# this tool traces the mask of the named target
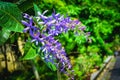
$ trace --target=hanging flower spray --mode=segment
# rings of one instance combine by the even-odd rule
[[[77,20],[73,20],[69,17],[65,17],[62,15],[61,15],[58,13],[53,12],[51,16],[46,16],[47,11],[48,12],[47,10],[42,13],[39,12],[41,11],[38,11],[36,16],[33,17],[25,13],[23,16],[25,19],[26,20],[22,20],[22,23],[25,27],[23,31],[25,33],[29,33],[29,34],[31,38],[31,43],[35,43],[36,47],[37,45],[39,49],[39,52],[37,52],[41,55],[42,53],[42,58],[45,62],[49,62],[55,65],[57,69],[59,69],[60,72],[64,72],[66,74],[72,77],[68,77],[71,79],[69,80],[73,80],[75,76],[71,75],[73,73],[72,66],[68,58],[64,48],[60,42],[58,42],[60,41],[54,38],[57,36],[58,36],[63,33],[67,33],[70,29],[71,30],[76,34],[74,35],[80,36],[82,32],[83,33],[84,33],[85,27],[84,25],[83,27],[81,22]],[[88,37],[89,33],[88,34],[85,33]]]

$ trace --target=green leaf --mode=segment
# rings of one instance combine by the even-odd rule
[[[35,15],[37,15],[39,11],[40,13],[41,11],[38,6],[34,3],[34,5],[33,3],[34,7]]]
[[[10,31],[5,29],[2,29],[0,32],[0,45],[4,44],[9,37],[10,33]]]
[[[22,20],[22,17],[21,12],[17,6],[15,4],[6,2],[0,2],[0,26],[5,28],[6,29],[11,30],[9,31],[22,32],[24,27],[23,26],[20,21]]]
[[[36,54],[36,50],[31,47],[26,54],[22,59],[23,60],[30,60],[35,58],[38,54]]]
[[[53,65],[51,62],[48,62],[46,63],[49,68],[53,71],[56,71],[57,69],[54,63]]]

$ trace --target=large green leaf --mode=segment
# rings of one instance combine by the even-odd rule
[[[5,29],[2,29],[0,32],[0,45],[4,44],[9,37],[10,33],[10,31]]]
[[[4,29],[9,29],[7,30],[18,32],[22,32],[23,28],[23,26],[20,21],[22,20],[22,17],[21,12],[17,6],[15,4],[6,2],[0,2],[0,26],[4,27]]]

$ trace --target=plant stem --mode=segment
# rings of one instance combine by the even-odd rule
[[[34,60],[31,60],[31,62],[33,70],[36,80],[40,80],[39,74],[34,62]]]
[[[58,80],[62,80],[61,75],[59,69],[57,69],[57,76]]]

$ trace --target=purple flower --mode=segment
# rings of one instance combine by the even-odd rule
[[[55,13],[56,12],[52,13],[52,17],[57,20],[60,18],[60,14],[59,13],[55,14]]]
[[[28,19],[30,16],[28,14],[24,13],[23,16],[24,18]]]
[[[29,34],[31,38],[31,42],[33,42],[38,46],[40,46],[40,50],[42,51],[44,55],[43,56],[45,57],[41,57],[47,62],[51,62],[57,66],[55,67],[58,67],[62,73],[63,72],[64,72],[68,74],[69,75],[71,74],[67,73],[67,70],[71,70],[72,67],[70,62],[66,55],[66,53],[60,42],[53,37],[60,35],[58,34],[60,34],[64,32],[65,33],[69,31],[69,30],[73,30],[74,32],[78,34],[80,31],[84,31],[85,27],[81,27],[81,23],[77,20],[71,20],[71,18],[69,17],[64,18],[64,16],[62,16],[58,13],[57,15],[54,11],[51,16],[45,16],[45,14],[47,11],[47,10],[45,11],[41,14],[39,11],[38,16],[36,16],[35,15],[34,20],[32,19],[34,18],[28,15],[29,14],[24,14],[24,19],[25,17],[26,21],[22,20],[23,25],[27,26],[26,27],[23,31],[24,32],[29,32]],[[36,18],[36,21],[33,21],[35,20]],[[86,34],[89,35],[89,33]]]
[[[40,39],[40,32],[36,31],[40,29],[34,28],[32,28],[35,30],[30,29],[30,31],[29,31],[31,38],[32,36],[32,41],[30,42],[34,42],[34,40],[37,46]]]
[[[21,21],[24,26],[25,24],[26,28],[22,31],[25,32],[26,32],[35,27],[33,25],[33,20],[31,16],[30,18],[27,14],[24,14],[28,16],[26,16],[24,17],[30,21],[28,22],[27,22],[23,20]]]

